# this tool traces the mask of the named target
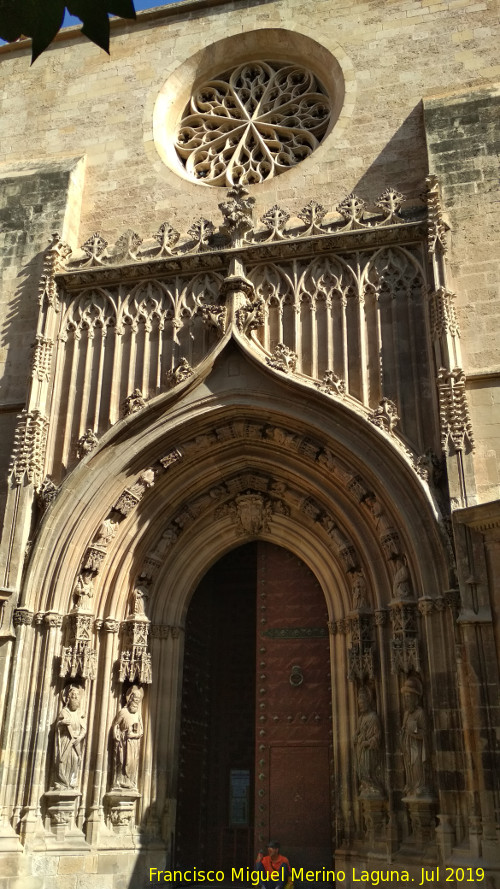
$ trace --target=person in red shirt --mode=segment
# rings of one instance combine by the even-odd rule
[[[261,849],[257,855],[256,864],[256,869],[262,871],[261,884],[268,889],[275,886],[275,889],[284,889],[291,874],[291,870],[289,860],[280,854],[280,842],[274,841],[269,841],[268,848],[268,853],[266,856]],[[277,877],[271,877],[272,873],[280,875]]]

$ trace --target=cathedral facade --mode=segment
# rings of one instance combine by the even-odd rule
[[[219,883],[247,886],[256,851],[277,836],[295,868],[353,886],[363,872],[381,880],[500,886],[499,684],[500,610],[500,423],[498,159],[498,16],[494,0],[352,0],[304,5],[296,0],[189,0],[140,15],[136,24],[113,20],[110,58],[68,28],[30,69],[28,45],[0,46],[3,99],[0,188],[2,300],[0,630],[2,765],[0,785],[0,870],[6,889],[121,889],[147,886],[162,873],[213,870]]]

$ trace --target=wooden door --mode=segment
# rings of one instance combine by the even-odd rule
[[[246,866],[253,858],[253,817],[255,690],[255,544],[249,544],[234,551],[214,565],[203,579],[193,597],[187,616],[183,679],[181,733],[176,832],[176,866],[224,869],[229,875],[233,866]]]
[[[320,585],[306,565],[289,551],[265,542],[257,545],[257,643],[256,774],[255,801],[257,846],[265,846],[269,839],[277,839],[295,867],[319,867],[332,864],[332,812],[330,788],[331,754],[331,700],[329,672],[329,645],[326,604]]]
[[[311,571],[289,551],[262,541],[242,546],[219,561],[206,575],[192,599],[187,618],[182,701],[181,748],[176,837],[176,866],[215,867],[230,872],[231,867],[251,865],[256,849],[277,837],[294,866],[317,867],[331,863],[330,742],[329,644],[324,596]]]

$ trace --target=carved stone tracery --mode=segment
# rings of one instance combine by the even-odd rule
[[[177,154],[191,178],[213,185],[256,184],[287,170],[312,153],[325,135],[330,116],[330,101],[324,89],[311,72],[293,63],[254,61],[224,72],[198,88],[193,95],[181,121],[176,143]]]
[[[77,608],[65,617],[65,642],[62,653],[60,672],[59,676],[73,678],[80,677],[84,679],[95,680],[97,673],[97,653],[92,646],[93,620],[92,614],[81,612]]]
[[[119,682],[127,681],[148,684],[152,683],[151,655],[149,651],[150,622],[145,612],[145,604],[149,597],[148,585],[143,582],[137,582],[129,597],[129,613],[123,624],[123,644],[119,666]]]

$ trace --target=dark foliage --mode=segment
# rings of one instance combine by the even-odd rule
[[[109,14],[134,19],[135,11],[133,0],[0,0],[0,37],[10,43],[22,37],[29,37],[32,41],[32,63],[46,49],[61,27],[66,7],[72,15],[77,16],[83,22],[82,33],[105,51],[109,53]]]

